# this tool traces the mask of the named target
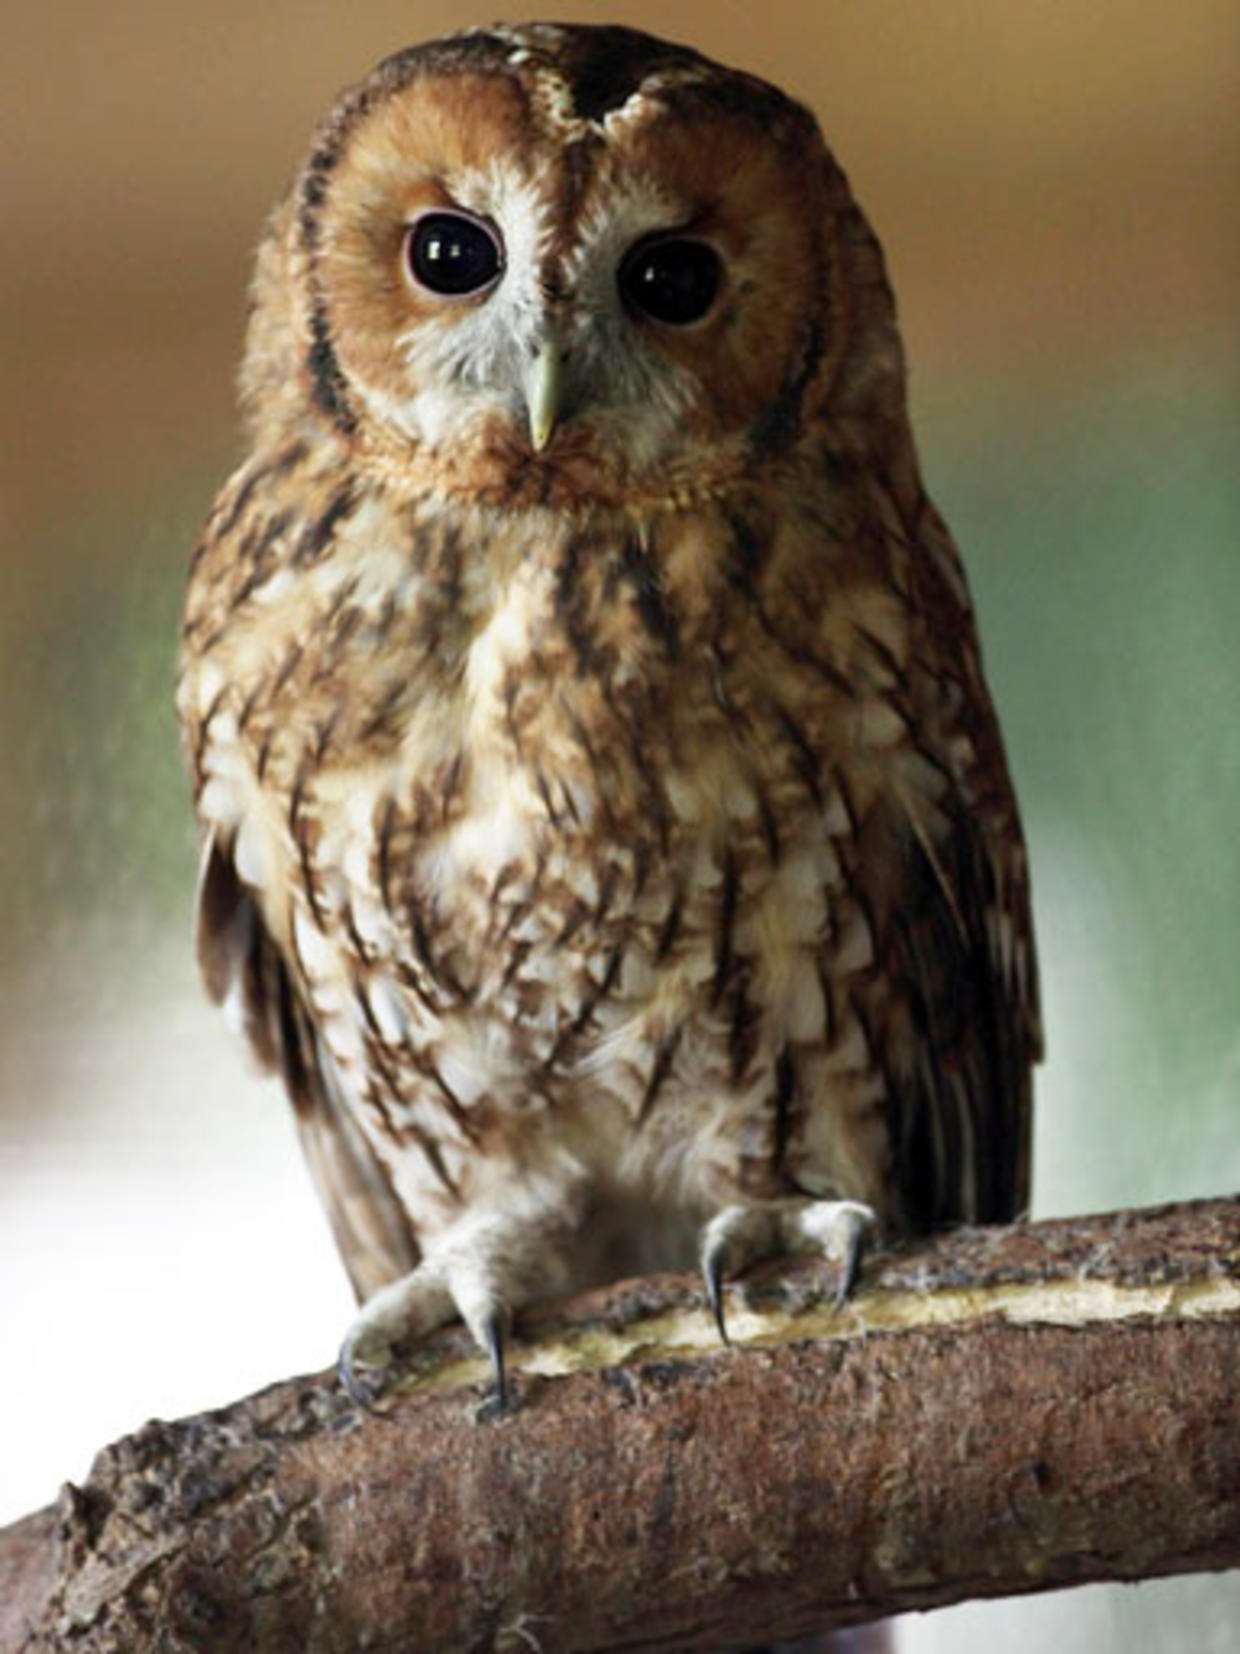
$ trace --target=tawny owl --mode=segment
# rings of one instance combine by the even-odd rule
[[[178,702],[205,841],[198,944],[209,993],[233,1003],[260,1058],[281,1072],[361,1310],[344,1344],[346,1380],[458,1313],[492,1356],[503,1394],[503,1335],[512,1312],[533,1298],[698,1257],[722,1329],[721,1282],[755,1258],[809,1247],[836,1257],[845,1290],[865,1234],[1012,1217],[1026,1201],[1031,1067],[1040,1045],[1025,852],[957,551],[922,487],[907,419],[903,359],[881,251],[808,112],[767,83],[625,28],[532,26],[473,30],[392,56],[333,108],[261,244],[242,382],[251,453],[218,498],[191,565]]]

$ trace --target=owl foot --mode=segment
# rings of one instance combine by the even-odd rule
[[[817,1252],[839,1265],[840,1275],[835,1297],[836,1307],[843,1305],[853,1287],[864,1249],[877,1227],[875,1211],[863,1203],[846,1200],[797,1200],[771,1205],[733,1205],[718,1213],[703,1230],[700,1257],[707,1297],[723,1343],[729,1343],[723,1300],[724,1279],[766,1258]]]
[[[509,1300],[513,1284],[504,1281],[496,1259],[476,1244],[446,1248],[435,1258],[425,1258],[414,1271],[376,1293],[365,1303],[348,1331],[336,1367],[343,1387],[356,1404],[370,1411],[383,1386],[383,1372],[393,1364],[397,1346],[418,1340],[459,1315],[490,1359],[494,1388],[488,1411],[505,1411],[510,1399],[505,1360],[505,1344],[510,1321]]]
[[[426,1335],[453,1318],[457,1308],[442,1274],[423,1265],[369,1297],[348,1330],[338,1356],[337,1369],[342,1386],[353,1401],[370,1412],[383,1387],[383,1374],[392,1364],[395,1344]],[[368,1369],[365,1378],[358,1370]]]

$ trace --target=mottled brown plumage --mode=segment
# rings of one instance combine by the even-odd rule
[[[192,563],[178,703],[206,842],[199,943],[209,992],[235,1001],[254,1049],[284,1076],[361,1310],[349,1362],[461,1312],[484,1342],[528,1299],[627,1271],[684,1264],[701,1245],[710,1281],[766,1252],[816,1243],[851,1265],[871,1212],[887,1232],[1013,1216],[1027,1200],[1030,1072],[1039,1042],[1024,846],[955,547],[922,488],[906,415],[903,361],[880,250],[807,112],[766,84],[629,30],[538,27],[470,32],[392,57],[331,112],[261,248],[242,386],[252,450],[218,499]]]

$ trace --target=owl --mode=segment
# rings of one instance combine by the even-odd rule
[[[627,28],[536,25],[471,30],[393,55],[336,102],[266,231],[258,257],[241,385],[249,455],[220,493],[191,560],[177,703],[204,842],[197,941],[208,994],[229,1006],[261,1062],[284,1077],[310,1169],[360,1304],[340,1364],[355,1395],[409,1343],[459,1315],[491,1359],[501,1399],[510,1317],[528,1302],[630,1274],[699,1264],[722,1333],[727,1279],[760,1258],[820,1250],[847,1292],[866,1240],[1013,1217],[1027,1201],[1031,1079],[1040,1034],[1025,849],[957,550],[923,488],[908,423],[902,351],[881,250],[808,111],[766,82]]]

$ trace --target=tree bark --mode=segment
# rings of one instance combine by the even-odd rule
[[[1240,1560],[1240,1201],[1223,1201],[947,1236],[911,1252],[874,1259],[849,1305],[834,1311],[830,1270],[817,1262],[766,1267],[729,1291],[730,1348],[720,1347],[695,1280],[673,1276],[627,1283],[525,1316],[511,1352],[516,1402],[502,1415],[486,1405],[486,1369],[457,1328],[424,1345],[373,1416],[349,1402],[330,1373],[287,1381],[219,1411],[174,1423],[154,1422],[102,1451],[83,1487],[0,1533],[0,1650],[328,1654],[404,1650],[729,1650],[970,1598],[1237,1565]]]

